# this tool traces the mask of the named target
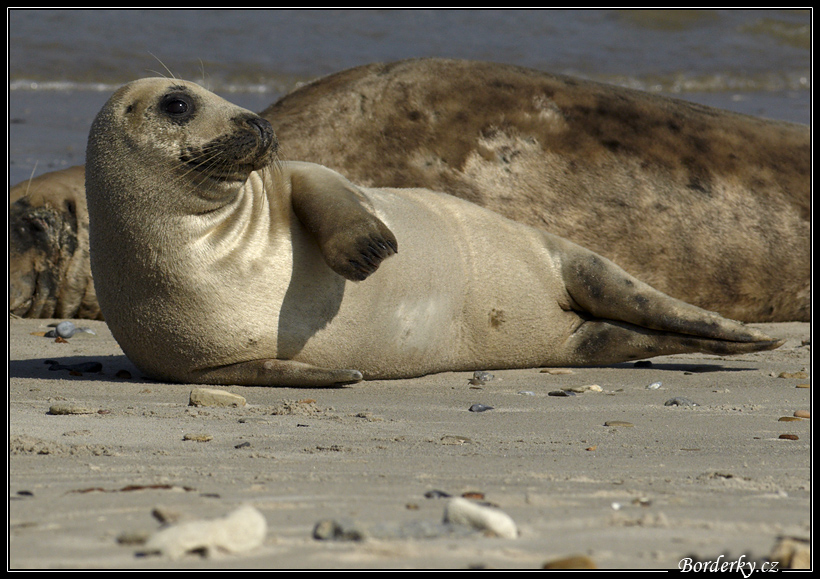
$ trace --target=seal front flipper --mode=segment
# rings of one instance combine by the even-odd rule
[[[336,273],[352,281],[362,281],[376,271],[382,261],[397,252],[398,245],[395,237],[388,227],[374,214],[363,192],[339,174],[322,166],[306,163],[287,164],[290,170],[291,198],[292,207],[299,220],[316,238],[325,261]]]
[[[363,379],[362,373],[356,370],[346,369],[328,369],[290,360],[268,359],[260,359],[212,368],[208,368],[191,372],[189,382],[208,384],[229,384],[253,386],[312,387],[336,387],[359,382]]]

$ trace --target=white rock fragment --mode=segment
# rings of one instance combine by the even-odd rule
[[[99,408],[92,408],[83,406],[68,402],[59,402],[50,406],[48,413],[52,415],[66,415],[89,414],[94,414],[98,412]]]
[[[561,390],[579,393],[588,392],[586,391],[602,392],[602,388],[596,384],[590,384],[592,385],[572,386],[566,387],[562,387]]]
[[[218,389],[206,388],[195,388],[190,392],[189,406],[229,407],[241,407],[246,405],[246,399],[242,396]]]
[[[177,560],[190,552],[202,552],[207,558],[222,553],[237,554],[248,551],[262,544],[267,532],[267,524],[263,515],[251,505],[244,505],[220,519],[189,521],[173,525],[159,530],[148,540],[141,551],[142,554],[161,554]]]
[[[444,522],[467,525],[479,530],[489,531],[502,538],[517,538],[518,530],[514,521],[505,513],[497,509],[479,504],[461,497],[452,499],[445,505]]]
[[[64,321],[57,324],[56,325],[54,330],[51,330],[45,333],[45,337],[52,337],[69,338],[73,336],[77,333],[88,333],[93,335],[97,335],[92,329],[84,327],[76,327],[71,321]]]

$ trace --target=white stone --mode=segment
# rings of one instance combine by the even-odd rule
[[[229,407],[240,407],[246,405],[246,399],[242,396],[218,389],[206,388],[195,388],[190,392],[189,405],[192,406]]]
[[[459,497],[452,499],[445,505],[444,522],[468,525],[476,529],[489,531],[502,538],[517,538],[518,534],[517,526],[510,516],[497,509],[487,506]]]
[[[159,530],[148,540],[142,550],[143,554],[162,554],[174,559],[178,559],[193,551],[203,551],[209,558],[219,553],[238,554],[252,549],[262,544],[267,532],[267,524],[263,515],[251,505],[243,505],[222,518],[210,520],[197,520],[180,523]]]
[[[577,393],[581,393],[589,391],[600,392],[603,390],[599,385],[592,384],[590,385],[563,387],[561,389],[565,391],[569,391]]]

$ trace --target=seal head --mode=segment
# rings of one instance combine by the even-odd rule
[[[203,114],[203,94],[197,85],[181,81],[170,82],[163,79],[145,79],[126,85],[115,94],[96,118],[92,132],[99,131],[100,126],[105,126],[103,142],[91,140],[89,153],[94,154],[97,146],[109,146],[114,138],[118,141],[117,148],[134,159],[132,163],[120,157],[107,165],[104,158],[97,170],[109,168],[107,175],[123,173],[123,163],[139,167],[153,167],[152,175],[164,182],[171,176],[192,181],[197,194],[190,197],[191,206],[184,209],[194,212],[208,210],[210,198],[221,199],[225,192],[246,181],[251,172],[270,166],[275,159],[278,143],[270,123],[255,114],[223,101],[214,95],[207,104],[207,115]],[[143,198],[153,189],[144,186],[137,188],[131,186],[123,188],[138,193]],[[155,91],[158,83],[166,85],[162,91]]]

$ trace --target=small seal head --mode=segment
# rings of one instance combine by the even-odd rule
[[[145,173],[145,167],[154,167],[146,187],[118,186],[117,191],[132,191],[142,196],[142,203],[147,203],[151,191],[162,191],[174,185],[167,180],[192,182],[196,195],[187,196],[188,205],[179,209],[193,214],[213,210],[212,201],[221,202],[226,194],[233,194],[237,186],[245,182],[252,172],[273,165],[279,145],[270,123],[252,112],[235,106],[209,93],[208,103],[204,102],[202,89],[193,83],[160,79],[143,79],[129,84],[117,91],[97,117],[91,130],[101,136],[89,142],[89,155],[95,155],[94,149],[101,147],[132,158],[131,162],[121,157],[100,162],[94,171],[129,175]],[[123,172],[124,165],[132,165],[132,169]],[[167,203],[168,197],[164,194],[161,200]],[[174,196],[179,201],[185,196]]]

